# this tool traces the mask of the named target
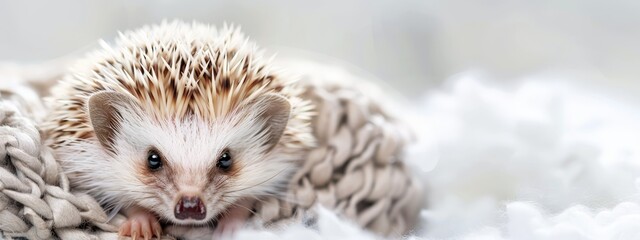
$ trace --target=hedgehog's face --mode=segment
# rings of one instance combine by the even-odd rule
[[[265,95],[224,116],[211,120],[195,117],[180,119],[158,119],[149,115],[131,98],[121,93],[104,92],[93,95],[89,100],[90,117],[97,139],[96,145],[103,149],[109,164],[104,164],[104,171],[111,172],[113,180],[102,191],[111,191],[122,199],[114,199],[115,204],[125,205],[134,204],[151,210],[162,218],[178,224],[200,224],[210,221],[240,199],[268,194],[275,188],[274,184],[280,184],[291,169],[292,159],[278,143],[288,121],[290,106],[287,100],[277,95]]]

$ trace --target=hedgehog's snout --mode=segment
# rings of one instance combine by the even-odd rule
[[[192,195],[182,195],[174,208],[174,216],[178,219],[183,220],[188,219],[201,220],[205,218],[206,214],[206,207],[201,197]]]

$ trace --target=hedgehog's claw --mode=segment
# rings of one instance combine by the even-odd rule
[[[134,240],[141,239],[147,240],[151,239],[155,235],[159,240],[162,234],[162,230],[160,225],[156,217],[152,214],[145,211],[138,211],[134,213],[129,215],[127,221],[121,225],[118,235],[121,237],[130,237]]]

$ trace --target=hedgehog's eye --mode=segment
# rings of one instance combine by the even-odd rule
[[[217,167],[225,171],[228,170],[231,166],[233,162],[233,160],[228,150],[225,150],[220,156],[217,163]]]
[[[147,163],[148,167],[152,170],[156,170],[160,168],[162,165],[162,160],[160,155],[157,151],[153,150],[150,150],[148,154]]]

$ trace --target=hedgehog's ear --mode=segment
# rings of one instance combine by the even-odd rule
[[[119,129],[124,116],[128,113],[133,113],[140,110],[139,106],[135,101],[135,100],[125,94],[113,92],[99,92],[89,97],[88,104],[89,115],[96,137],[104,148],[114,153],[113,144],[114,136]]]
[[[265,143],[268,151],[274,148],[277,144],[282,136],[290,116],[291,105],[287,99],[279,95],[273,94],[266,94],[266,95],[259,97],[256,101],[255,107],[260,110],[258,117],[264,120],[265,123],[263,131],[266,131],[267,139]]]

